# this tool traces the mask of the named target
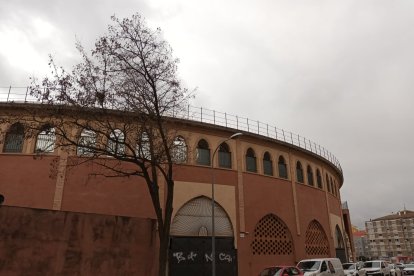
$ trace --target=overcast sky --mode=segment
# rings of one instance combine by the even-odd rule
[[[165,38],[172,46],[175,56],[180,59],[179,75],[189,89],[198,88],[193,104],[254,119],[298,133],[324,146],[338,158],[344,171],[345,183],[341,190],[342,200],[348,201],[352,222],[361,228],[365,221],[401,210],[405,204],[407,209],[414,209],[413,163],[414,143],[414,94],[412,90],[414,86],[414,1],[355,0],[339,1],[329,0],[323,1],[261,0],[251,1],[235,0],[183,1],[93,0],[84,1],[28,0],[0,0],[0,86],[28,86],[30,76],[44,76],[48,70],[48,54],[52,54],[59,64],[69,66],[77,62],[79,57],[75,49],[75,41],[79,40],[89,49],[96,38],[105,32],[111,16],[126,17],[138,12],[144,16],[151,27],[161,27]]]

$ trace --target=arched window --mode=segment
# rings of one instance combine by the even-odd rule
[[[151,159],[150,138],[147,132],[143,131],[138,137],[137,144],[137,149],[136,153],[138,157],[142,159],[151,160]]]
[[[328,192],[332,191],[330,190],[330,186],[328,174],[326,174],[326,185]]]
[[[123,155],[125,152],[125,134],[119,129],[115,129],[110,133],[107,146],[108,150],[111,154],[118,155]]]
[[[296,167],[296,172],[297,182],[303,183],[304,181],[303,173],[303,169],[301,164],[298,160],[297,162]]]
[[[228,145],[226,144],[228,143],[222,143],[219,147],[218,153],[219,163],[219,167],[227,168],[231,168],[232,167],[231,158],[231,153]]]
[[[339,198],[339,187],[336,182],[337,181],[334,181],[334,185],[337,198],[338,196]]]
[[[89,156],[94,154],[95,153],[96,143],[96,134],[93,130],[83,129],[80,135],[79,141],[78,143],[77,154],[80,156]]]
[[[340,229],[338,225],[336,225],[335,230],[336,246],[337,249],[340,248],[342,249],[345,248],[343,237]]]
[[[198,142],[197,149],[197,164],[202,165],[210,166],[211,162],[210,157],[210,152],[209,145],[206,140],[202,139]]]
[[[35,152],[53,152],[54,150],[56,138],[55,131],[55,129],[49,125],[46,125],[42,127],[42,129],[37,136],[36,141]]]
[[[314,186],[313,172],[311,167],[309,164],[307,167],[307,176],[308,184],[312,186]]]
[[[256,159],[255,154],[252,148],[249,148],[246,153],[246,170],[250,172],[257,172]]]
[[[182,136],[178,136],[174,139],[172,149],[172,160],[177,163],[185,163],[187,160],[187,146],[185,140]]]
[[[265,152],[263,159],[263,170],[265,175],[273,175],[273,167],[270,153],[269,152]]]
[[[278,165],[279,173],[279,177],[287,179],[288,178],[287,167],[285,160],[283,156],[279,156]]]
[[[319,170],[319,169],[316,170],[317,182],[318,188],[322,189],[322,179],[321,174]]]
[[[3,148],[3,152],[10,153],[18,153],[22,152],[24,140],[24,128],[22,124],[20,123],[14,123],[9,129],[6,134],[5,139],[5,143]]]
[[[330,188],[332,195],[334,193],[333,182],[332,177],[330,177]]]

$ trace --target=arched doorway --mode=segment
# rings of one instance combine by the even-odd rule
[[[212,261],[211,249],[212,247],[212,202],[210,198],[202,196],[193,199],[189,201],[180,208],[172,221],[170,234],[171,236],[169,260],[169,272],[170,276],[174,276],[211,275]],[[233,226],[225,210],[219,204],[215,203],[214,208],[215,225],[216,271],[216,276],[237,275],[237,253],[234,244]]]
[[[342,233],[338,225],[336,225],[335,230],[335,245],[336,257],[340,259],[342,263],[344,263],[348,261],[347,259],[345,245]]]

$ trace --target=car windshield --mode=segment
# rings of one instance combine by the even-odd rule
[[[414,264],[408,264],[404,267],[407,268],[414,268]]]
[[[280,267],[270,267],[272,268],[267,268],[262,271],[260,275],[261,276],[279,276],[279,275],[282,270],[282,268]]]
[[[364,264],[364,268],[379,268],[381,267],[380,262],[365,262]]]
[[[303,261],[298,264],[298,267],[305,272],[314,271],[318,270],[320,266],[321,261]]]
[[[351,270],[355,269],[355,264],[350,263],[347,263],[343,264],[343,269],[347,270]]]

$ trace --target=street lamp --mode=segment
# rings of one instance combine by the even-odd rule
[[[215,214],[214,209],[215,205],[214,186],[215,179],[214,178],[214,166],[213,168],[214,159],[215,155],[222,144],[232,139],[234,139],[244,134],[238,132],[225,139],[218,144],[213,153],[211,160],[211,167],[212,183],[211,187],[212,199],[211,203],[212,213],[212,276],[216,276],[216,268],[215,247]]]

